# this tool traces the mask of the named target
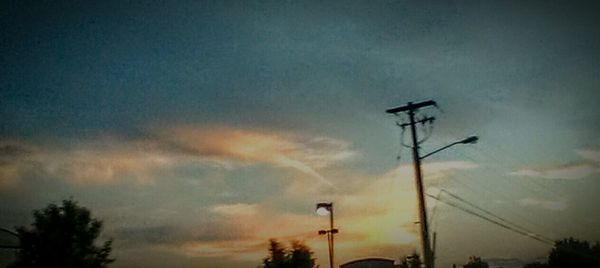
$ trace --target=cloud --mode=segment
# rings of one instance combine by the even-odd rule
[[[183,254],[196,257],[225,257],[235,259],[260,260],[266,253],[268,239],[275,238],[286,241],[294,239],[309,240],[317,236],[314,230],[314,216],[307,214],[296,214],[283,211],[270,210],[264,205],[243,203],[219,204],[212,206],[211,211],[217,221],[212,224],[216,226],[227,226],[220,229],[226,229],[237,235],[229,236],[219,239],[205,239],[201,236],[171,246],[176,250]],[[209,235],[203,231],[203,235]]]
[[[347,142],[325,137],[302,137],[263,131],[254,131],[224,127],[174,127],[170,128],[150,130],[147,136],[132,139],[116,136],[104,136],[77,144],[60,146],[47,144],[37,145],[21,141],[0,140],[0,190],[16,185],[28,170],[39,169],[51,176],[61,177],[80,184],[101,184],[118,182],[124,179],[131,179],[143,183],[153,182],[160,171],[191,165],[228,169],[255,164],[268,164],[276,167],[293,169],[317,179],[320,183],[330,185],[330,181],[324,178],[317,170],[351,158],[357,154]]]
[[[512,175],[518,176],[533,177],[549,179],[563,179],[570,180],[584,178],[596,173],[600,172],[599,168],[595,166],[586,164],[573,164],[571,165],[566,165],[533,169],[524,169],[510,173]]]
[[[597,163],[600,163],[600,151],[596,150],[576,150],[576,153],[581,157],[586,160]]]
[[[215,212],[225,215],[230,216],[252,216],[257,214],[258,213],[256,204],[250,204],[239,203],[235,204],[223,204],[214,206],[212,210]]]
[[[267,245],[266,241],[242,240],[234,240],[232,241],[219,241],[205,242],[189,241],[178,246],[175,250],[182,252],[186,255],[196,257],[217,257],[221,258],[226,257],[233,259],[254,261],[262,259],[266,254]]]
[[[442,178],[449,173],[454,172],[460,170],[467,170],[474,169],[479,167],[478,165],[472,162],[466,161],[439,161],[437,162],[429,162],[422,165],[422,171],[425,178],[429,181],[433,181]],[[414,169],[412,165],[403,165],[389,172],[386,176],[401,177],[410,178],[414,178]]]
[[[0,190],[5,189],[9,189],[17,186],[22,175],[26,173],[32,167],[31,155],[36,155],[36,148],[32,146],[17,140],[0,140]]]
[[[113,138],[105,138],[76,146],[69,146],[59,147],[47,145],[35,145],[23,142],[13,143],[11,146],[27,152],[20,155],[4,155],[0,170],[3,182],[11,181],[16,183],[29,172],[33,170],[38,170],[49,176],[63,178],[78,184],[96,184],[111,183],[120,179],[129,178],[142,182],[150,182],[156,171],[180,164],[181,157],[157,149],[155,143],[148,141],[129,141]]]
[[[575,163],[541,167],[533,168],[527,168],[511,172],[510,175],[517,176],[551,179],[560,179],[571,180],[584,178],[600,172],[600,151],[588,150],[577,150],[576,153],[584,160]]]
[[[306,140],[301,138],[290,135],[235,129],[225,127],[209,128],[179,127],[163,131],[162,138],[172,144],[194,155],[227,161],[236,161],[244,163],[266,163],[281,167],[292,168],[318,179],[320,182],[331,185],[330,181],[324,178],[316,169],[326,167],[334,163],[352,158],[358,153],[350,149],[350,143],[326,137],[319,137]]]
[[[529,206],[538,207],[549,210],[561,211],[567,209],[568,205],[566,199],[562,199],[557,201],[547,200],[543,200],[532,198],[526,198],[518,201],[519,204],[523,206]]]

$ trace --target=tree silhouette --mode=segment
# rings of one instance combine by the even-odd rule
[[[555,241],[555,245],[550,253],[548,259],[548,267],[552,268],[567,267],[600,267],[600,245],[597,243],[593,245],[586,241],[582,241],[572,238]]]
[[[291,241],[291,249],[287,250],[285,248],[280,242],[274,239],[269,239],[269,256],[263,259],[263,263],[262,267],[267,268],[311,268],[315,267],[315,259],[311,257],[313,253],[310,248],[300,241]]]
[[[315,259],[311,257],[313,253],[308,246],[298,241],[292,241],[292,249],[290,253],[289,264],[290,262],[290,267],[297,268],[313,268],[315,265]]]
[[[587,241],[582,241],[572,238],[567,238],[555,242],[554,246],[549,255],[547,263],[542,263],[538,262],[527,264],[524,268],[559,268],[582,267],[600,267],[600,244],[597,242],[593,245]]]
[[[30,228],[24,227],[17,227],[21,247],[17,253],[17,260],[10,267],[18,268],[27,267],[67,267],[96,268],[105,267],[115,259],[109,258],[112,240],[104,242],[102,247],[95,246],[94,242],[99,235],[102,227],[102,222],[92,218],[89,210],[78,205],[74,200],[64,200],[61,207],[51,203],[45,209],[33,211],[34,222]]]
[[[535,262],[527,264],[526,265],[522,267],[524,268],[548,268],[548,264],[539,262]]]
[[[470,257],[468,262],[462,267],[465,268],[488,268],[489,266],[487,262],[481,261],[483,260],[479,257],[473,256],[471,257]]]
[[[276,268],[283,267],[285,266],[285,262],[286,256],[285,250],[281,243],[274,239],[270,239],[269,242],[269,256],[264,259],[263,262],[263,266],[266,268]]]

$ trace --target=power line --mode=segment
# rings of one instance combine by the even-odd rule
[[[490,191],[488,183],[482,184],[482,181],[477,177],[466,174],[460,175],[472,178],[472,182],[480,185],[479,189],[489,193],[484,197],[499,195],[506,200],[515,200],[520,196],[518,193],[529,197],[530,196],[542,198],[547,198],[547,195],[558,196],[562,199],[566,199],[565,197],[555,191],[551,190],[548,186],[537,182],[536,179],[531,180],[527,179],[519,179],[511,178],[511,183],[504,183],[499,187],[494,187],[494,191]],[[557,223],[555,218],[550,218],[545,221],[546,224],[542,225],[539,221],[531,220],[532,215],[530,214],[525,215],[516,210],[507,208],[507,212],[530,224],[544,229],[546,232],[555,233],[557,229],[549,227],[549,221],[555,225]],[[500,178],[506,176],[505,172],[501,171],[498,167],[493,165],[489,166],[486,166],[486,171]],[[497,163],[501,163],[502,161],[491,155],[486,154],[478,148],[476,149],[481,153],[477,159],[481,157],[494,160]],[[470,160],[475,161],[472,157],[467,156],[464,152],[460,151],[458,153]],[[531,183],[536,181],[537,187]],[[455,177],[450,179],[458,180]]]
[[[512,200],[515,198],[512,194],[508,194],[506,190],[509,189],[502,190],[505,188],[497,188],[493,191],[490,190],[488,186],[481,185],[478,179],[480,178],[467,174],[462,174],[461,177],[468,177],[473,183],[464,183],[458,178],[452,175],[445,176],[453,182],[460,184],[463,188],[467,189],[471,192],[477,194],[483,198],[488,198],[491,196],[496,196],[506,200]],[[505,210],[510,214],[522,220],[527,222],[531,226],[536,226],[545,230],[546,231],[552,231],[545,225],[543,225],[536,221],[531,220],[530,217],[525,216],[518,210],[507,207],[506,206]],[[473,185],[479,185],[479,187],[472,188]],[[554,222],[554,219],[550,219],[549,220]],[[524,189],[519,189],[522,191]]]
[[[508,230],[524,236],[549,245],[554,245],[553,241],[538,235],[534,233],[529,233],[522,230],[517,229],[511,226],[490,218],[486,216],[479,214],[476,212],[453,203],[446,201],[442,200],[442,199],[430,194],[426,194],[427,196],[437,200],[471,215],[482,219]]]
[[[445,193],[455,199],[481,211],[490,216],[495,218],[500,221],[504,222],[504,223],[521,230],[522,231],[530,234],[534,234],[533,232],[522,226],[497,215],[488,210],[485,209],[473,203],[468,201],[463,198],[452,193],[442,188],[441,192]],[[539,237],[549,241],[553,241],[553,239],[537,234],[535,234]],[[439,199],[439,194],[438,197]]]

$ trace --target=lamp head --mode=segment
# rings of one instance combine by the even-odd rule
[[[328,215],[331,213],[332,207],[332,203],[318,203],[316,206],[316,213],[319,215],[323,216]]]
[[[467,138],[459,142],[459,143],[464,144],[473,144],[477,143],[477,142],[479,138],[476,136],[471,136]]]

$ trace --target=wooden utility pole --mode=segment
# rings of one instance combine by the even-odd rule
[[[397,114],[403,112],[407,113],[409,117],[409,122],[401,125],[403,127],[410,126],[412,137],[412,146],[413,160],[415,176],[415,180],[419,210],[419,221],[421,229],[421,239],[423,262],[426,268],[433,268],[433,256],[430,244],[425,200],[424,196],[421,167],[421,159],[419,155],[419,142],[417,137],[416,124],[419,123],[433,120],[433,118],[426,118],[422,119],[417,122],[415,120],[415,112],[420,108],[437,105],[434,101],[430,100],[425,102],[415,103],[409,102],[407,105],[386,110],[387,113]]]

